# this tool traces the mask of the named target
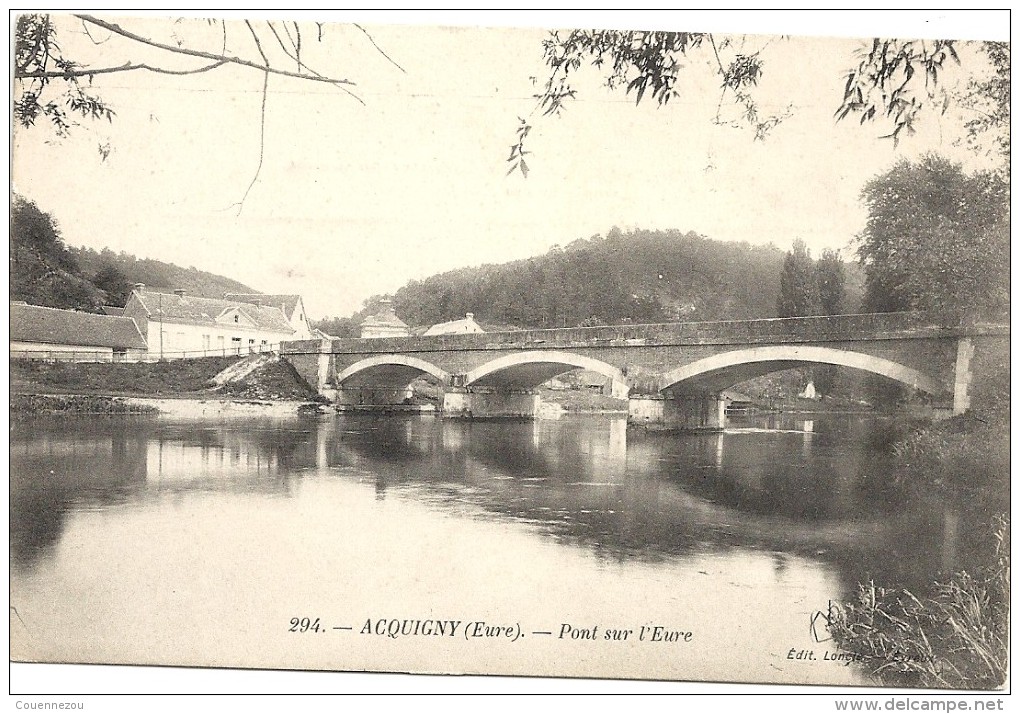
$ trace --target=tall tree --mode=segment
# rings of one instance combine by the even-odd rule
[[[780,291],[777,303],[777,313],[779,317],[794,317],[814,315],[819,312],[819,299],[815,265],[806,246],[802,240],[796,239],[792,249],[786,255],[780,280]]]
[[[841,314],[845,309],[846,277],[845,267],[837,252],[830,249],[825,249],[816,264],[816,276],[820,307],[822,314],[827,315]]]
[[[927,155],[917,162],[902,160],[890,170],[868,182],[861,195],[869,213],[865,229],[858,237],[858,254],[866,270],[865,309],[876,311],[976,308],[1005,309],[1009,302],[1009,185],[1001,175],[985,172],[967,175],[960,165],[936,155]]]

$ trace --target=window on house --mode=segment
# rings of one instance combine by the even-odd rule
[[[239,323],[239,316],[235,314],[233,319],[235,323]]]

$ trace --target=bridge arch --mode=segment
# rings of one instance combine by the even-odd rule
[[[423,373],[431,375],[445,385],[449,384],[450,376],[448,372],[428,362],[412,356],[399,354],[386,354],[366,358],[356,362],[337,373],[335,381],[338,386],[349,384],[370,382],[375,385],[398,386],[405,386]]]
[[[759,347],[729,351],[698,360],[662,375],[659,385],[659,391],[672,387],[688,387],[693,391],[707,393],[718,392],[742,381],[774,371],[802,366],[806,363],[818,363],[849,367],[881,375],[928,393],[938,395],[945,392],[947,388],[931,376],[891,360],[863,353],[812,345],[793,344]]]
[[[596,372],[612,380],[612,396],[625,399],[630,390],[625,376],[620,369],[600,360],[564,351],[539,350],[508,355],[492,360],[468,372],[465,377],[465,386],[489,386],[516,389],[532,389],[560,374],[578,368]]]

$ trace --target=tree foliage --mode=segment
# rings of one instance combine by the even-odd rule
[[[776,248],[712,241],[690,232],[634,230],[628,233],[615,228],[606,235],[577,240],[564,247],[555,247],[543,256],[501,264],[456,270],[409,283],[393,296],[397,314],[411,325],[428,325],[459,318],[471,311],[486,328],[554,328],[586,325],[773,317],[783,253]]]
[[[974,116],[966,124],[968,134],[967,141],[972,149],[979,151],[983,140],[987,138],[991,140],[994,150],[1008,166],[1010,150],[1010,119],[1011,85],[1010,69],[1011,63],[1010,44],[1005,42],[984,42],[981,47],[989,61],[991,72],[986,78],[972,78],[968,84],[966,92],[960,100],[961,105],[972,112]]]
[[[819,313],[819,292],[815,264],[803,240],[797,239],[794,243],[792,249],[786,254],[780,279],[780,287],[776,310],[779,317],[797,317],[815,315]]]
[[[104,249],[100,251],[85,247],[70,247],[70,252],[81,268],[82,275],[87,276],[99,287],[108,292],[108,288],[99,284],[109,279],[114,295],[120,294],[117,285],[116,274],[110,275],[110,271],[116,271],[130,284],[143,283],[149,288],[163,290],[183,289],[190,295],[219,299],[226,293],[250,293],[257,292],[247,285],[226,277],[191,267],[187,268],[163,261],[149,258],[139,258],[132,254]]]
[[[167,289],[184,288],[189,294],[220,298],[224,292],[250,293],[255,291],[243,284],[214,274],[150,259],[139,259],[130,254],[71,247],[65,245],[56,221],[33,202],[16,194],[11,205],[10,258],[10,299],[44,306],[98,312],[102,305],[124,306],[135,282],[145,283],[149,287]]]
[[[845,266],[838,253],[830,249],[825,249],[815,266],[817,287],[821,313],[825,315],[832,315],[843,314],[846,306],[846,286],[847,278]]]
[[[586,65],[600,71],[606,88],[633,96],[638,105],[647,94],[662,107],[685,93],[680,76],[690,63],[689,58],[702,53],[710,61],[719,81],[719,92],[715,123],[749,126],[757,139],[764,139],[774,127],[790,115],[790,108],[774,114],[763,114],[752,93],[763,73],[762,48],[749,52],[738,49],[732,38],[703,33],[659,31],[578,30],[565,33],[553,31],[543,43],[543,59],[549,70],[541,92],[535,95],[536,105],[531,114],[558,115],[577,94],[571,79]],[[510,172],[518,169],[527,176],[525,140],[533,126],[530,118],[522,118],[509,156]],[[722,108],[731,104],[737,109],[737,117],[726,115]]]
[[[124,307],[131,294],[133,286],[125,274],[112,263],[104,263],[92,278],[91,282],[105,294],[105,305]]]
[[[354,317],[342,317],[334,316],[316,320],[309,321],[310,327],[317,329],[333,337],[344,338],[360,336],[360,320]]]
[[[54,24],[50,16],[42,14],[24,14],[17,18],[15,33],[14,77],[22,89],[13,104],[14,122],[26,127],[34,125],[39,118],[44,117],[51,121],[58,135],[65,135],[75,121],[68,114],[77,114],[87,118],[104,118],[112,122],[115,112],[90,88],[92,75],[83,75],[79,64],[63,55]],[[54,98],[44,98],[51,83],[63,84],[63,103]]]
[[[10,299],[44,306],[94,311],[102,304],[104,295],[80,273],[80,268],[74,256],[64,245],[58,226],[51,216],[42,211],[33,202],[16,195],[12,201],[10,229]]]
[[[954,41],[899,40],[874,38],[868,50],[862,52],[857,66],[848,73],[842,104],[836,112],[837,119],[841,120],[852,114],[858,115],[862,124],[882,116],[893,125],[888,138],[898,139],[904,130],[911,134],[915,132],[914,124],[921,112],[934,108],[944,113],[949,106],[950,97],[939,81],[947,60],[960,64]]]
[[[578,95],[572,80],[586,66],[600,73],[603,85],[611,91],[621,91],[639,104],[647,94],[661,106],[687,93],[682,76],[708,64],[719,89],[714,123],[749,128],[757,140],[763,140],[794,111],[792,105],[773,113],[766,113],[755,97],[755,90],[766,69],[768,40],[687,32],[575,30],[566,33],[552,32],[543,44],[543,59],[548,71],[530,116],[520,118],[517,140],[511,147],[509,172],[519,169],[527,175],[525,140],[533,128],[532,116],[557,114]],[[842,102],[833,110],[837,121],[857,116],[861,124],[881,121],[889,127],[886,137],[898,141],[902,133],[912,134],[917,120],[925,111],[945,112],[953,100],[942,79],[947,67],[960,64],[956,42],[875,38],[851,60],[844,80]],[[988,121],[1001,127],[1003,109],[1008,122],[1009,90],[1009,44],[986,43],[986,51],[997,73],[987,84],[972,83],[970,95],[959,101],[976,109],[989,95],[994,97],[993,109],[984,113]],[[972,134],[984,130],[983,118],[972,123]],[[744,49],[750,42],[755,49]]]
[[[927,155],[917,162],[902,159],[891,170],[869,181],[861,194],[868,211],[867,227],[858,237],[857,251],[866,271],[865,309],[876,311],[957,309],[970,307],[1003,310],[1009,306],[1009,185],[1003,177],[989,171],[966,175],[961,166],[937,155]]]
[[[314,32],[296,22],[228,23],[222,20],[203,22],[217,28],[215,43],[196,44],[176,32],[178,23],[174,23],[174,35],[165,39],[143,35],[117,23],[87,14],[72,15],[95,44],[101,44],[113,37],[146,57],[158,56],[163,62],[130,60],[117,65],[84,64],[81,60],[64,55],[54,16],[46,14],[25,14],[18,17],[14,36],[15,52],[14,80],[20,91],[14,102],[14,121],[24,127],[32,126],[41,116],[50,119],[59,134],[66,134],[73,124],[71,115],[112,120],[115,111],[91,89],[92,80],[99,75],[142,71],[179,76],[206,73],[226,67],[241,67],[261,73],[267,82],[270,75],[329,84],[349,93],[352,80],[327,75],[309,67],[302,53],[311,38],[320,43],[323,37],[323,25],[317,22]],[[93,32],[106,34],[106,39],[95,39]],[[180,67],[173,63],[183,60],[188,64]]]
[[[236,205],[240,211],[259,176],[265,149],[265,119],[270,77],[293,79],[332,86],[362,104],[366,103],[352,91],[354,81],[317,70],[308,65],[309,45],[323,42],[324,25],[316,22],[313,28],[296,22],[266,20],[261,22],[193,21],[189,27],[194,32],[178,31],[184,21],[171,22],[169,37],[148,36],[118,23],[87,14],[77,14],[60,19],[60,28],[66,28],[68,22],[79,22],[84,33],[98,46],[115,38],[119,52],[136,53],[142,59],[132,58],[120,64],[90,63],[64,53],[56,19],[47,14],[26,14],[18,16],[14,36],[15,49],[13,118],[17,127],[32,127],[41,119],[49,119],[57,134],[64,137],[77,122],[76,117],[113,120],[116,112],[91,85],[97,76],[141,71],[174,76],[198,75],[231,67],[254,71],[262,78],[259,161],[251,182]],[[402,68],[379,47],[365,29],[355,24],[375,49],[402,72]],[[109,144],[100,144],[99,151],[104,160],[110,151]],[[195,22],[205,26],[204,33],[196,30]]]

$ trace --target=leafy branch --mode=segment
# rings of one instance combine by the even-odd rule
[[[863,52],[856,68],[848,72],[842,103],[835,114],[838,121],[853,113],[859,115],[861,124],[882,115],[893,122],[893,130],[885,138],[892,138],[896,143],[904,129],[909,134],[915,133],[914,123],[921,112],[933,105],[945,113],[950,103],[950,97],[942,88],[939,81],[947,61],[952,60],[956,65],[961,64],[953,41],[908,41],[874,38],[869,49]],[[924,81],[919,89],[917,75]]]
[[[235,54],[230,48],[227,22],[209,21],[210,25],[222,27],[222,46],[213,51],[193,46],[174,31],[170,43],[142,35],[119,24],[88,14],[74,15],[93,44],[103,44],[116,37],[139,49],[158,51],[156,56],[164,58],[202,60],[197,66],[179,68],[151,60],[143,62],[129,60],[112,66],[88,66],[67,57],[61,48],[53,18],[46,14],[26,14],[18,16],[15,33],[14,77],[18,91],[13,103],[14,121],[22,127],[32,127],[42,118],[49,119],[59,136],[66,136],[76,124],[75,117],[114,120],[115,110],[91,87],[95,76],[140,71],[179,76],[196,75],[234,66],[263,74],[260,120],[261,125],[258,169],[244,196],[248,195],[260,172],[264,155],[266,103],[270,75],[331,85],[364,105],[364,101],[349,89],[356,84],[352,80],[318,71],[309,66],[302,53],[304,33],[297,22],[280,22],[280,29],[270,21],[257,25],[249,21],[243,22],[247,33],[250,58]],[[364,28],[357,26],[376,50],[402,71],[406,71],[382,49]],[[285,68],[271,57],[280,54],[297,66],[293,69]],[[324,26],[317,22],[314,37],[323,42]],[[107,37],[99,41],[93,33],[95,29],[105,30]],[[109,151],[109,145],[99,148],[104,160]],[[58,97],[51,90],[59,86]]]
[[[602,73],[605,88],[633,96],[637,105],[648,95],[662,107],[681,95],[681,76],[696,53],[706,47],[712,49],[709,63],[720,84],[714,124],[752,129],[755,140],[763,140],[794,111],[792,104],[774,114],[763,112],[753,93],[764,73],[763,53],[769,42],[752,52],[742,51],[732,39],[705,33],[575,30],[565,34],[553,31],[543,43],[543,59],[549,73],[541,92],[533,96],[537,102],[527,120],[523,120],[509,158],[510,173],[521,168],[520,158],[526,153],[522,141],[533,127],[530,119],[540,112],[542,116],[560,115],[567,103],[578,96],[570,80],[586,65]],[[953,41],[910,41],[875,38],[861,54],[856,67],[848,72],[842,101],[835,114],[837,122],[855,114],[862,124],[882,119],[893,123],[888,137],[897,142],[903,132],[914,133],[914,123],[921,114],[933,108],[945,112],[951,101],[940,80],[948,64],[961,64]],[[971,85],[971,97],[994,95],[991,109],[978,108],[979,101],[971,101],[969,107],[980,115],[967,127],[973,135],[1008,124],[1008,78],[1009,54],[1008,43],[988,44],[985,49],[998,73],[989,82]],[[723,119],[723,107],[728,104],[738,109],[735,119]],[[999,138],[1000,150],[1008,151],[1008,136]]]
[[[529,120],[538,112],[543,116],[560,115],[569,101],[577,98],[577,92],[569,80],[586,65],[604,73],[603,85],[611,91],[622,91],[639,105],[647,94],[662,107],[681,96],[680,75],[687,68],[689,57],[705,46],[711,47],[720,84],[715,124],[748,125],[754,129],[756,139],[762,140],[792,112],[789,108],[782,113],[763,115],[750,92],[762,76],[763,64],[758,53],[736,53],[725,62],[721,54],[732,45],[728,39],[719,40],[711,34],[685,32],[575,30],[564,35],[553,31],[543,43],[543,59],[550,72],[542,91],[534,96],[536,105],[527,119],[522,119],[508,162],[512,164],[509,173],[519,169],[526,177],[527,165],[523,163],[523,140],[533,127]],[[722,107],[727,98],[741,109],[738,118],[727,122],[722,119]]]

